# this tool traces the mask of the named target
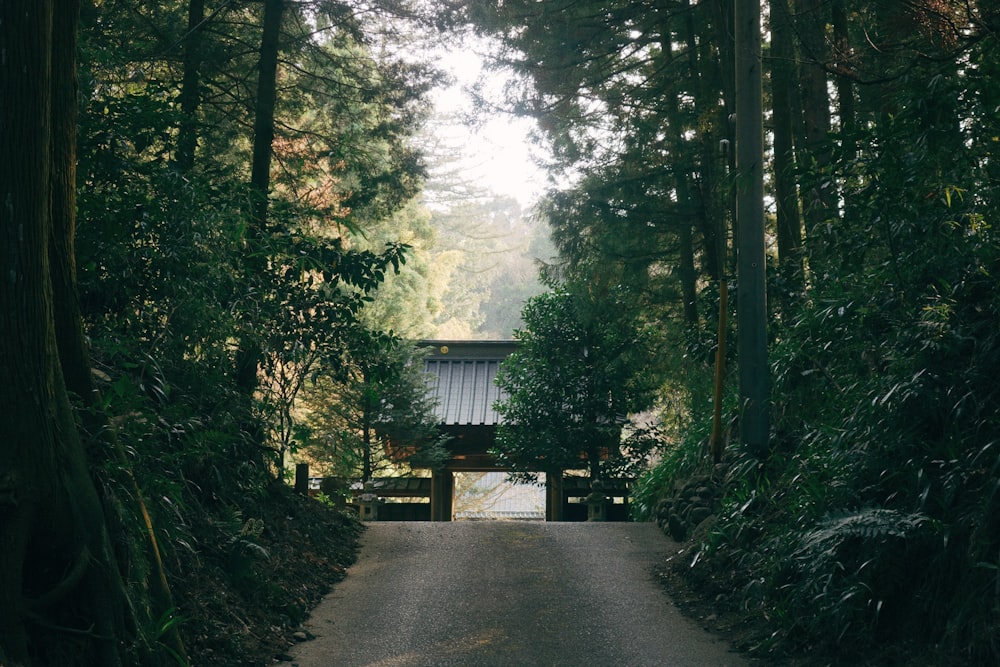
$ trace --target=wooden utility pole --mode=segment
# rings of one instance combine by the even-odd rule
[[[736,207],[737,257],[737,344],[740,403],[740,436],[743,446],[761,459],[767,455],[769,438],[769,373],[767,355],[765,258],[763,192],[763,128],[761,54],[761,17],[760,0],[735,0],[736,141],[737,203]]]

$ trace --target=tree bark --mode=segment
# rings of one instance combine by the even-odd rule
[[[848,76],[841,74],[836,76],[836,87],[838,95],[838,104],[841,144],[841,160],[852,162],[856,154],[856,109],[854,84]],[[850,70],[851,50],[847,11],[844,0],[834,0],[832,7],[832,22],[835,53],[835,64],[841,72]]]
[[[24,569],[34,521],[51,480],[39,475],[51,467],[56,438],[54,430],[55,358],[54,330],[47,341],[47,323],[51,332],[50,302],[44,256],[47,240],[48,151],[50,127],[48,121],[49,90],[37,84],[48,79],[52,2],[25,0],[0,4],[0,49],[5,56],[0,65],[0,100],[18,99],[18,104],[0,106],[0,155],[19,157],[0,166],[0,261],[4,262],[0,285],[0,365],[5,376],[0,384],[0,400],[12,418],[0,420],[0,549],[0,661],[21,664],[28,662],[28,632],[25,624]]]
[[[190,171],[194,166],[198,140],[198,133],[196,117],[201,101],[201,68],[202,58],[201,54],[202,32],[201,28],[205,15],[205,0],[190,0],[188,10],[188,23],[184,55],[183,75],[179,98],[181,110],[181,120],[179,128],[175,161],[178,168],[182,171]]]
[[[767,457],[769,442],[769,372],[767,358],[767,324],[763,194],[763,134],[760,7],[756,0],[742,0],[736,4],[736,75],[737,113],[736,123],[737,215],[737,343],[740,396],[740,432],[742,443],[750,453],[761,459]]]
[[[91,371],[91,359],[84,331],[82,311],[78,294],[75,253],[76,203],[76,129],[78,88],[76,74],[76,27],[79,15],[79,0],[64,0],[63,10],[55,12],[53,23],[53,44],[51,86],[52,129],[50,173],[51,227],[49,254],[54,319],[59,365],[69,394],[79,400],[78,416],[87,460],[94,462],[117,460],[128,476],[131,490],[145,523],[150,557],[155,567],[154,578],[150,587],[157,616],[169,612],[174,606],[152,522],[140,488],[125,454],[110,428]],[[180,656],[187,655],[175,624],[164,636],[164,641]],[[123,586],[117,573],[110,565],[115,559],[108,545],[104,545],[109,565],[107,571],[110,585],[120,590]],[[119,608],[113,612],[120,617],[124,612]]]
[[[774,162],[773,166],[776,207],[776,223],[779,269],[783,282],[783,295],[800,291],[803,283],[802,232],[796,177],[796,168],[794,156],[794,109],[797,104],[795,85],[796,78],[795,52],[789,12],[788,0],[770,0],[771,43],[770,48],[770,78],[773,110]]]
[[[61,144],[74,135],[75,101],[71,79],[75,47],[76,8],[63,3],[56,12],[52,0],[8,0],[0,5],[0,99],[18,102],[0,107],[0,153],[6,160],[0,168],[0,259],[4,263],[0,285],[0,402],[9,416],[0,421],[0,664],[121,664],[117,640],[123,629],[124,592],[118,585],[116,566],[111,555],[102,507],[90,476],[60,362],[54,290],[74,292],[72,265],[53,270],[50,254],[71,252],[72,246],[65,236],[72,226],[73,146]],[[61,216],[58,242],[54,240],[54,215]],[[73,314],[58,313],[64,325]],[[55,91],[55,82],[69,89]]]
[[[719,56],[719,65],[721,69],[721,86],[724,108],[728,118],[735,110],[736,90],[734,27],[734,6],[732,0],[714,0],[711,4],[713,14],[712,18]]]
[[[369,373],[363,369],[361,374],[362,388],[362,425],[363,439],[362,443],[363,457],[362,482],[370,481],[373,477],[372,429],[373,399]]]
[[[265,0],[257,84],[250,184],[254,199],[251,218],[247,233],[248,251],[244,258],[246,274],[254,280],[266,270],[266,263],[261,260],[267,225],[275,108],[280,29],[286,0]],[[259,369],[263,354],[261,341],[257,340],[254,322],[246,322],[236,360],[236,382],[244,400],[246,413],[244,431],[254,445],[263,446],[261,429],[254,424],[251,408],[259,381]]]
[[[267,222],[268,202],[276,99],[276,86],[280,28],[286,0],[265,0],[257,87],[250,185],[256,197],[253,220],[257,235],[262,234]]]
[[[93,386],[89,370],[80,360],[85,359],[87,355],[81,336],[76,335],[75,326],[82,318],[75,287],[75,256],[73,248],[75,221],[77,83],[75,73],[75,20],[79,10],[78,3],[73,0],[66,0],[66,12],[57,12],[54,17],[53,31],[62,37],[53,42],[51,89],[51,107],[61,111],[51,115],[52,129],[50,175],[51,215],[52,230],[50,247],[50,261],[54,304],[59,304],[54,313],[57,339],[67,388],[86,399]],[[71,23],[69,30],[65,25],[66,21]]]
[[[697,37],[694,8],[687,7],[684,29],[696,106],[699,116],[715,121],[715,131],[701,130],[701,172],[698,178],[701,198],[698,225],[702,238],[703,271],[715,281],[726,274],[728,224],[731,207],[729,196],[719,194],[724,189],[725,173],[732,165],[733,154],[731,150],[720,154],[719,145],[720,137],[731,143],[733,139],[728,119],[733,108],[732,63],[727,67],[721,61],[732,56],[732,44],[724,44],[718,48],[718,58],[713,58],[714,53],[706,54],[704,46],[700,47]],[[728,27],[727,14],[717,2],[711,2],[712,16],[710,20]],[[731,41],[731,34],[725,26],[715,31],[720,40]],[[720,108],[718,100],[721,89],[724,103]]]
[[[689,184],[689,171],[674,164],[675,175],[674,179],[677,196],[676,209],[679,213],[680,223],[677,230],[679,247],[679,263],[677,272],[680,284],[683,317],[685,324],[693,329],[697,327],[699,323],[697,296],[697,281],[698,277],[695,261],[694,237],[690,214],[696,207],[692,199],[692,189]],[[666,111],[675,155],[680,155],[683,150],[684,121],[680,112],[680,98],[675,94],[670,97],[670,106]],[[669,67],[674,61],[672,29],[665,21],[661,28],[661,50],[664,55],[664,67]],[[697,64],[696,52],[689,53],[690,62]],[[697,80],[697,71],[692,69],[689,74],[692,80]],[[692,25],[690,9],[688,9],[688,20],[686,24],[690,29]]]
[[[830,99],[827,87],[827,52],[825,41],[827,18],[825,0],[800,0],[797,27],[801,42],[800,88],[802,92],[802,134],[797,139],[799,163],[804,173],[808,174],[808,186],[803,194],[804,214],[806,229],[807,252],[813,273],[822,274],[827,261],[827,253],[824,247],[822,229],[833,221],[836,215],[835,189],[829,185],[832,156],[829,139],[831,124]]]
[[[679,232],[680,258],[678,272],[681,285],[682,309],[685,325],[694,328],[699,325],[699,316],[697,298],[697,274],[695,266],[692,227],[686,222],[682,222]]]

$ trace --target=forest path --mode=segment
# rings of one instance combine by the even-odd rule
[[[368,524],[358,562],[315,610],[304,628],[316,638],[292,648],[293,664],[302,667],[546,666],[667,667],[735,667],[749,663],[680,614],[655,580],[653,570],[674,544],[650,523],[457,522],[451,523],[387,522]]]

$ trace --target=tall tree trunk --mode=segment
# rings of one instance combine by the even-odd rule
[[[198,135],[196,115],[201,101],[201,67],[202,61],[201,48],[203,31],[201,27],[205,17],[205,0],[190,0],[188,8],[188,23],[184,54],[183,75],[179,97],[181,116],[175,159],[177,167],[182,171],[193,169],[198,140]]]
[[[738,2],[735,16],[736,36],[736,83],[737,105],[736,131],[737,207],[737,343],[740,396],[740,434],[743,445],[758,458],[766,458],[769,448],[769,374],[767,358],[767,324],[764,229],[762,74],[761,69],[761,12],[758,2]]]
[[[726,75],[720,62],[707,53],[704,46],[699,47],[696,29],[696,16],[694,12],[696,8],[687,7],[684,30],[696,107],[700,116],[716,121],[716,132],[704,129],[699,133],[701,141],[701,171],[699,178],[701,205],[698,218],[698,226],[702,236],[702,244],[704,271],[713,279],[718,279],[725,274],[726,268],[728,222],[730,209],[729,202],[723,199],[729,195],[722,195],[726,169],[731,165],[732,151],[725,152],[720,159],[719,144],[720,136],[731,143],[733,139],[729,128],[728,115],[731,111],[732,99],[726,100],[721,110],[715,115],[712,110],[718,108],[719,90],[724,92]],[[730,46],[719,49],[720,58],[724,52],[733,55]],[[712,8],[718,12],[722,12],[713,1]],[[727,70],[731,75],[731,65]]]
[[[832,155],[829,138],[831,126],[830,100],[827,88],[827,52],[825,41],[828,5],[825,0],[799,0],[797,29],[801,42],[800,88],[802,93],[802,135],[797,138],[799,163],[808,184],[803,196],[808,256],[814,273],[822,274],[828,260],[824,246],[823,231],[827,224],[833,224],[836,213],[836,191],[830,186]]]
[[[841,159],[848,162],[854,160],[856,153],[856,109],[854,85],[850,77],[840,73],[836,78],[836,85],[838,96],[838,112],[840,123],[841,147]],[[844,0],[834,0],[832,7],[832,18],[835,64],[839,71],[845,72],[850,69],[851,51],[848,24],[848,16]]]
[[[52,16],[52,52],[49,107],[51,123],[49,174],[49,232],[48,253],[50,282],[52,290],[52,312],[59,368],[67,391],[78,399],[80,408],[76,413],[83,430],[80,440],[79,478],[71,484],[88,487],[82,491],[92,505],[89,510],[94,516],[88,522],[100,522],[91,544],[83,549],[93,552],[98,569],[82,577],[81,586],[125,594],[104,524],[104,509],[95,490],[92,498],[88,462],[105,462],[112,452],[96,445],[106,441],[97,434],[108,433],[108,423],[101,412],[100,401],[91,371],[90,355],[83,329],[83,319],[76,279],[76,127],[77,115],[76,32],[80,7],[78,0],[64,0]],[[94,600],[94,611],[106,617],[96,623],[108,630],[105,635],[120,634],[125,622],[123,601],[114,598]],[[103,581],[91,581],[96,576]]]
[[[139,486],[126,455],[109,424],[91,372],[91,360],[84,332],[82,312],[78,294],[75,254],[76,200],[76,123],[77,117],[76,28],[79,11],[79,0],[64,0],[63,10],[55,13],[53,23],[53,45],[51,85],[52,128],[50,173],[51,227],[49,246],[49,263],[52,286],[54,324],[60,368],[68,391],[80,400],[79,421],[84,431],[81,435],[91,463],[116,459],[127,476],[130,489],[145,523],[151,560],[155,567],[150,588],[156,607],[152,612],[158,618],[174,607],[152,522]],[[177,655],[184,656],[185,651],[175,624],[163,637]],[[108,571],[114,587],[122,587],[117,572]],[[148,605],[136,605],[137,613]],[[126,559],[136,554],[120,554]],[[147,623],[158,619],[146,618]]]
[[[362,482],[370,481],[373,477],[372,428],[372,418],[374,409],[370,374],[364,369],[362,375],[362,384],[363,398],[362,405],[363,457]]]
[[[75,229],[77,82],[75,68],[76,37],[75,26],[80,4],[75,0],[65,0],[66,10],[55,13],[53,29],[55,34],[52,64],[51,107],[59,112],[52,114],[52,130],[50,174],[51,214],[52,233],[49,247],[56,335],[63,374],[67,389],[89,404],[95,388],[90,370],[89,355],[81,327],[82,315],[76,287],[76,272],[74,247]]]
[[[285,0],[265,0],[257,86],[250,184],[256,199],[253,217],[254,233],[258,236],[262,235],[267,223],[268,204],[276,98],[276,85],[281,21],[285,6]]]
[[[44,256],[47,245],[47,215],[49,124],[48,120],[49,90],[38,83],[48,80],[52,1],[21,0],[0,5],[0,95],[3,100],[18,99],[18,104],[0,106],[0,154],[6,157],[0,168],[0,261],[4,262],[0,286],[0,368],[5,376],[0,384],[0,401],[10,417],[0,420],[0,647],[0,662],[28,663],[28,633],[25,623],[24,579],[28,545],[40,506],[50,480],[43,476],[51,468],[56,439],[54,416],[56,362],[54,341],[46,336],[51,331],[51,307]]]
[[[699,317],[697,299],[697,273],[695,265],[692,227],[685,219],[681,224],[679,231],[679,240],[680,252],[678,272],[681,284],[682,308],[685,325],[692,328],[698,327]]]
[[[726,116],[730,116],[735,112],[736,86],[734,38],[734,4],[732,0],[713,0],[711,4],[714,33],[719,56],[719,64],[722,73],[721,84],[722,95]]]
[[[59,143],[73,136],[75,102],[71,80],[75,48],[76,8],[61,2],[55,13],[52,0],[8,0],[0,5],[0,99],[18,101],[0,109],[0,153],[6,160],[0,168],[0,260],[4,262],[0,287],[0,401],[8,416],[0,422],[0,664],[120,665],[118,639],[123,633],[124,594],[111,553],[102,507],[90,477],[60,363],[50,254],[71,250],[63,238],[53,245],[53,214],[70,220],[65,207],[73,205],[73,193],[53,191],[73,189],[72,146],[53,146],[53,130]],[[60,267],[60,290],[74,291],[71,268]],[[54,82],[69,89],[54,93]]]
[[[266,270],[266,262],[261,259],[268,220],[268,204],[276,96],[276,87],[280,29],[286,0],[265,0],[264,7],[255,112],[250,184],[254,199],[251,219],[247,234],[248,251],[244,259],[246,273],[253,282]],[[259,383],[259,366],[262,360],[262,345],[255,335],[255,322],[246,322],[236,360],[236,381],[247,408],[245,431],[253,443],[262,446],[263,434],[250,415],[252,402]]]
[[[707,267],[709,275],[717,281],[727,275],[729,222],[732,222],[735,232],[735,190],[728,185],[726,175],[734,173],[735,165],[735,150],[725,149],[719,159],[719,138],[724,139],[728,147],[735,147],[735,128],[732,121],[736,111],[734,20],[734,8],[732,0],[716,0],[710,4],[713,12],[712,20],[718,45],[718,59],[714,62],[703,62],[700,68],[702,72],[702,95],[701,106],[703,113],[711,109],[717,109],[717,135],[711,136],[706,133],[706,141],[703,145],[703,163],[705,171],[712,173],[712,181],[725,184],[725,203],[716,203],[714,194],[706,212],[715,230],[713,239],[706,238],[706,253],[710,252],[714,259]],[[722,95],[722,105],[717,104],[720,90]],[[693,43],[693,26],[690,44]]]
[[[781,302],[787,294],[800,291],[803,283],[802,232],[795,170],[793,125],[794,109],[797,105],[795,82],[797,78],[795,62],[795,53],[787,0],[770,0],[771,43],[770,48],[770,78],[773,110],[772,119],[773,126],[774,184],[777,215],[776,224],[779,267],[779,274],[783,280]]]
[[[78,294],[75,253],[76,201],[76,154],[78,91],[76,72],[76,28],[79,16],[79,1],[65,0],[62,11],[55,11],[53,19],[53,48],[51,64],[50,103],[51,110],[50,175],[49,187],[51,226],[48,249],[49,271],[51,281],[54,324],[59,364],[67,391],[77,402],[79,408],[76,412],[87,459],[93,463],[106,461],[113,452],[98,445],[107,442],[105,435],[111,432],[105,419],[91,371],[90,355],[83,327],[82,311]]]
[[[687,170],[674,165],[675,175],[675,185],[677,196],[676,209],[679,214],[680,224],[678,229],[679,255],[678,276],[681,288],[682,310],[685,324],[693,329],[699,325],[697,297],[697,282],[698,276],[695,261],[694,238],[690,214],[696,207],[692,199],[692,189],[689,184],[690,175]],[[675,94],[670,97],[670,107],[665,111],[673,145],[672,152],[679,156],[683,150],[685,126],[680,109],[680,98]],[[672,31],[670,24],[665,21],[660,27],[661,39],[660,47],[665,59],[664,67],[670,67],[674,60]],[[689,74],[693,81],[698,73],[692,69]],[[697,63],[697,55],[691,52],[690,57]],[[690,11],[688,11],[688,26],[692,25]]]

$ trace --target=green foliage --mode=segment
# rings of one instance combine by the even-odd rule
[[[359,249],[347,233],[386,217],[417,193],[423,168],[407,142],[425,112],[420,98],[437,76],[429,67],[374,58],[363,34],[372,26],[346,9],[315,11],[306,22],[297,5],[288,11],[282,41],[288,59],[273,148],[277,164],[267,229],[251,229],[252,197],[247,183],[250,139],[241,128],[252,126],[257,52],[241,47],[260,39],[260,8],[220,8],[189,34],[181,34],[187,2],[135,9],[113,1],[84,11],[77,250],[81,297],[96,363],[106,381],[108,412],[135,430],[142,454],[190,437],[203,443],[192,458],[203,468],[206,460],[237,455],[242,467],[277,467],[292,444],[294,404],[303,382],[321,366],[333,368],[357,335],[360,312],[389,273],[400,270],[407,246],[388,236],[376,247]],[[248,422],[235,367],[234,336],[261,349],[253,425]],[[180,160],[179,145],[190,134],[199,148],[189,164]],[[193,80],[198,87],[196,110],[180,111]],[[196,60],[176,59],[199,40]]]
[[[182,667],[186,667],[190,664],[185,656],[181,655],[162,640],[179,625],[183,620],[177,615],[177,610],[172,608],[165,611],[157,621],[155,636],[156,640],[161,643],[163,650],[167,652],[176,664]]]
[[[262,520],[252,518],[245,521],[238,531],[234,531],[227,544],[224,555],[224,569],[237,588],[254,586],[257,573],[255,567],[259,562],[270,560],[270,554],[258,541],[264,530],[264,524]],[[239,518],[239,512],[234,515]]]
[[[634,475],[660,441],[656,436],[639,428],[623,440],[623,428],[629,415],[649,407],[653,396],[650,378],[638,364],[643,357],[644,332],[629,321],[604,319],[583,300],[558,286],[553,291],[531,298],[523,311],[526,328],[515,333],[520,347],[501,365],[496,381],[505,396],[496,406],[503,419],[497,429],[497,457],[518,472],[544,471],[551,472],[587,467],[592,478]]]
[[[434,337],[444,339],[484,338],[501,340],[510,338],[521,323],[519,315],[525,300],[544,290],[538,279],[538,262],[550,259],[554,252],[547,240],[548,228],[521,208],[514,199],[464,187],[459,196],[430,187],[424,195],[429,217],[428,223],[434,233],[434,245],[425,249],[430,267],[428,278],[434,299],[418,305],[430,313]],[[432,165],[441,171],[442,165]]]
[[[658,499],[689,478],[710,474],[722,489],[714,520],[699,535],[689,573],[727,597],[739,589],[743,611],[766,621],[769,639],[760,641],[761,653],[782,645],[808,646],[853,660],[887,642],[933,648],[940,664],[994,664],[1000,655],[997,639],[1000,473],[1000,399],[995,380],[1000,371],[998,202],[996,153],[1000,54],[995,11],[985,3],[814,2],[795,6],[783,58],[765,66],[793,79],[801,94],[768,116],[777,124],[779,111],[799,120],[788,165],[805,223],[789,223],[804,238],[800,255],[768,258],[783,271],[769,284],[773,411],[771,452],[760,461],[730,446],[723,467],[711,470],[704,459],[710,419],[706,388],[713,342],[714,279],[724,275],[731,163],[716,151],[735,109],[727,3],[684,3],[684,11],[630,3],[477,3],[463,14],[482,32],[502,38],[501,61],[527,77],[524,85],[510,87],[512,108],[537,118],[554,147],[557,166],[573,176],[544,203],[562,261],[548,270],[600,304],[611,287],[625,286],[624,318],[662,327],[660,354],[672,356],[661,402],[671,408],[671,447],[639,484],[635,502],[642,517],[655,515]],[[726,423],[739,411],[726,391]],[[772,3],[772,21],[787,3]]]
[[[814,240],[836,250],[787,325],[775,329],[774,363],[776,422],[774,451],[761,476],[749,481],[752,497],[731,490],[705,554],[719,559],[715,566],[751,568],[761,579],[747,588],[745,603],[784,619],[774,640],[844,652],[873,648],[889,640],[930,642],[980,665],[992,661],[998,651],[990,633],[997,615],[995,562],[1000,533],[992,516],[997,504],[998,437],[996,375],[1000,368],[996,280],[1000,246],[988,221],[996,217],[995,186],[984,177],[985,162],[957,126],[927,123],[927,113],[973,118],[984,112],[977,103],[947,88],[967,84],[962,78],[940,71],[928,84],[943,97],[921,104],[909,96],[926,96],[924,82],[899,82],[896,101],[904,111],[871,129],[867,159],[844,164],[856,182],[846,217]]]
[[[936,537],[932,522],[921,514],[908,514],[886,509],[869,509],[846,515],[827,518],[802,536],[788,558],[785,577],[779,576],[776,582],[779,596],[787,594],[780,602],[790,616],[798,619],[797,629],[812,637],[825,637],[831,648],[840,644],[846,636],[869,641],[872,645],[854,644],[852,651],[861,651],[880,641],[896,639],[910,631],[913,623],[921,624],[920,616],[909,603],[909,591],[915,582],[930,575],[932,547]]]
[[[941,663],[990,664],[997,662],[1000,566],[1000,332],[997,161],[1000,55],[995,11],[984,3],[814,3],[824,13],[798,12],[789,74],[821,69],[836,99],[805,99],[794,115],[835,118],[830,136],[796,136],[795,177],[807,220],[800,275],[771,282],[774,425],[771,456],[760,461],[731,446],[719,469],[706,463],[717,279],[727,273],[730,163],[724,147],[733,110],[727,3],[652,3],[503,1],[458,4],[443,18],[501,38],[499,61],[527,78],[511,87],[510,108],[538,119],[564,181],[543,206],[561,257],[546,268],[562,285],[527,302],[518,353],[504,366],[500,455],[521,470],[590,467],[595,476],[628,472],[666,437],[662,463],[641,478],[634,501],[640,517],[654,517],[658,499],[686,478],[711,474],[722,494],[687,567],[770,625],[761,652],[792,644],[848,654],[895,640],[938,646]],[[514,302],[527,296],[487,253],[500,236],[519,242],[523,219],[508,201],[391,216],[420,190],[424,165],[408,140],[426,111],[422,96],[437,77],[431,68],[392,58],[388,34],[373,34],[372,15],[338,3],[290,3],[281,33],[282,70],[268,223],[252,230],[249,168],[261,16],[259,4],[224,5],[187,33],[187,3],[90,2],[83,11],[77,253],[80,294],[104,405],[147,498],[173,581],[199,578],[209,560],[246,596],[277,601],[273,587],[253,587],[254,573],[277,552],[268,537],[281,523],[247,524],[241,516],[263,516],[269,475],[299,443],[323,452],[343,475],[369,477],[384,443],[412,443],[428,465],[441,453],[420,400],[422,380],[378,330],[419,331],[462,313],[468,331],[506,332],[511,326],[486,314],[487,297]],[[152,571],[143,553],[127,468],[115,462],[99,471],[123,558],[125,584],[139,601]],[[235,340],[260,349],[253,417],[248,420],[237,377]],[[655,405],[661,432],[622,438],[624,415]],[[478,239],[451,233],[449,216],[484,221]],[[153,640],[174,621],[150,612],[142,635]],[[837,54],[822,54],[805,41],[810,31],[837,42]],[[732,387],[726,387],[726,426],[738,412]],[[192,73],[198,82],[194,110],[184,108]],[[434,259],[408,257],[433,245],[442,242]],[[188,628],[206,623],[178,605]],[[299,602],[284,600],[290,618],[300,618]],[[450,293],[441,283],[452,276],[465,276]],[[311,393],[308,417],[302,412],[301,392]],[[193,138],[190,164],[180,147]]]
[[[630,498],[630,512],[637,521],[653,521],[657,519],[656,508],[659,500],[669,496],[676,481],[689,478],[705,472],[708,465],[708,461],[705,452],[711,428],[707,421],[687,423],[681,441],[663,445],[659,451],[660,458],[655,464],[642,472],[632,490]]]
[[[499,38],[497,61],[526,79],[508,88],[507,106],[516,113],[535,118],[553,156],[549,167],[560,185],[551,189],[541,206],[559,253],[560,280],[626,285],[648,320],[673,328],[697,327],[703,278],[716,279],[725,274],[727,162],[718,155],[719,140],[730,140],[727,116],[732,110],[731,90],[723,86],[721,52],[728,30],[713,3],[693,3],[680,12],[672,7],[621,2],[529,2],[519,0],[462,6],[463,17],[482,33]]]
[[[447,458],[433,403],[427,392],[427,381],[423,368],[423,353],[413,344],[389,338],[373,340],[372,346],[345,360],[337,373],[315,377],[305,402],[309,411],[298,432],[303,454],[321,467],[328,476],[364,481],[405,464],[436,468]]]
[[[260,4],[212,6],[194,30],[187,30],[189,2],[169,2],[138,6],[113,0],[87,4],[82,11],[76,253],[80,297],[95,371],[111,430],[127,452],[128,462],[105,463],[102,434],[89,434],[100,473],[126,587],[139,613],[141,639],[155,646],[157,634],[171,627],[162,609],[148,609],[150,582],[155,576],[136,493],[146,499],[189,646],[205,648],[202,639],[226,637],[227,656],[192,651],[204,664],[249,664],[231,616],[247,614],[248,599],[302,615],[302,595],[260,584],[265,562],[293,567],[276,536],[287,530],[269,515],[266,525],[241,520],[242,516],[264,517],[265,499],[284,507],[286,499],[270,486],[296,434],[301,389],[316,374],[343,374],[351,363],[379,356],[360,315],[382,283],[405,264],[407,240],[387,232],[368,245],[359,236],[364,229],[381,224],[419,192],[424,166],[409,142],[426,111],[424,95],[438,76],[429,65],[391,58],[373,45],[392,37],[377,33],[373,15],[335,3],[288,3],[281,32],[281,91],[276,111],[269,217],[264,227],[255,226],[255,198],[249,180],[262,14]],[[239,376],[240,346],[249,342],[258,348],[256,391],[248,398]],[[213,584],[234,608],[208,612]],[[334,555],[314,556],[307,546],[303,555],[323,564]],[[354,539],[348,530],[340,537],[347,546]]]

